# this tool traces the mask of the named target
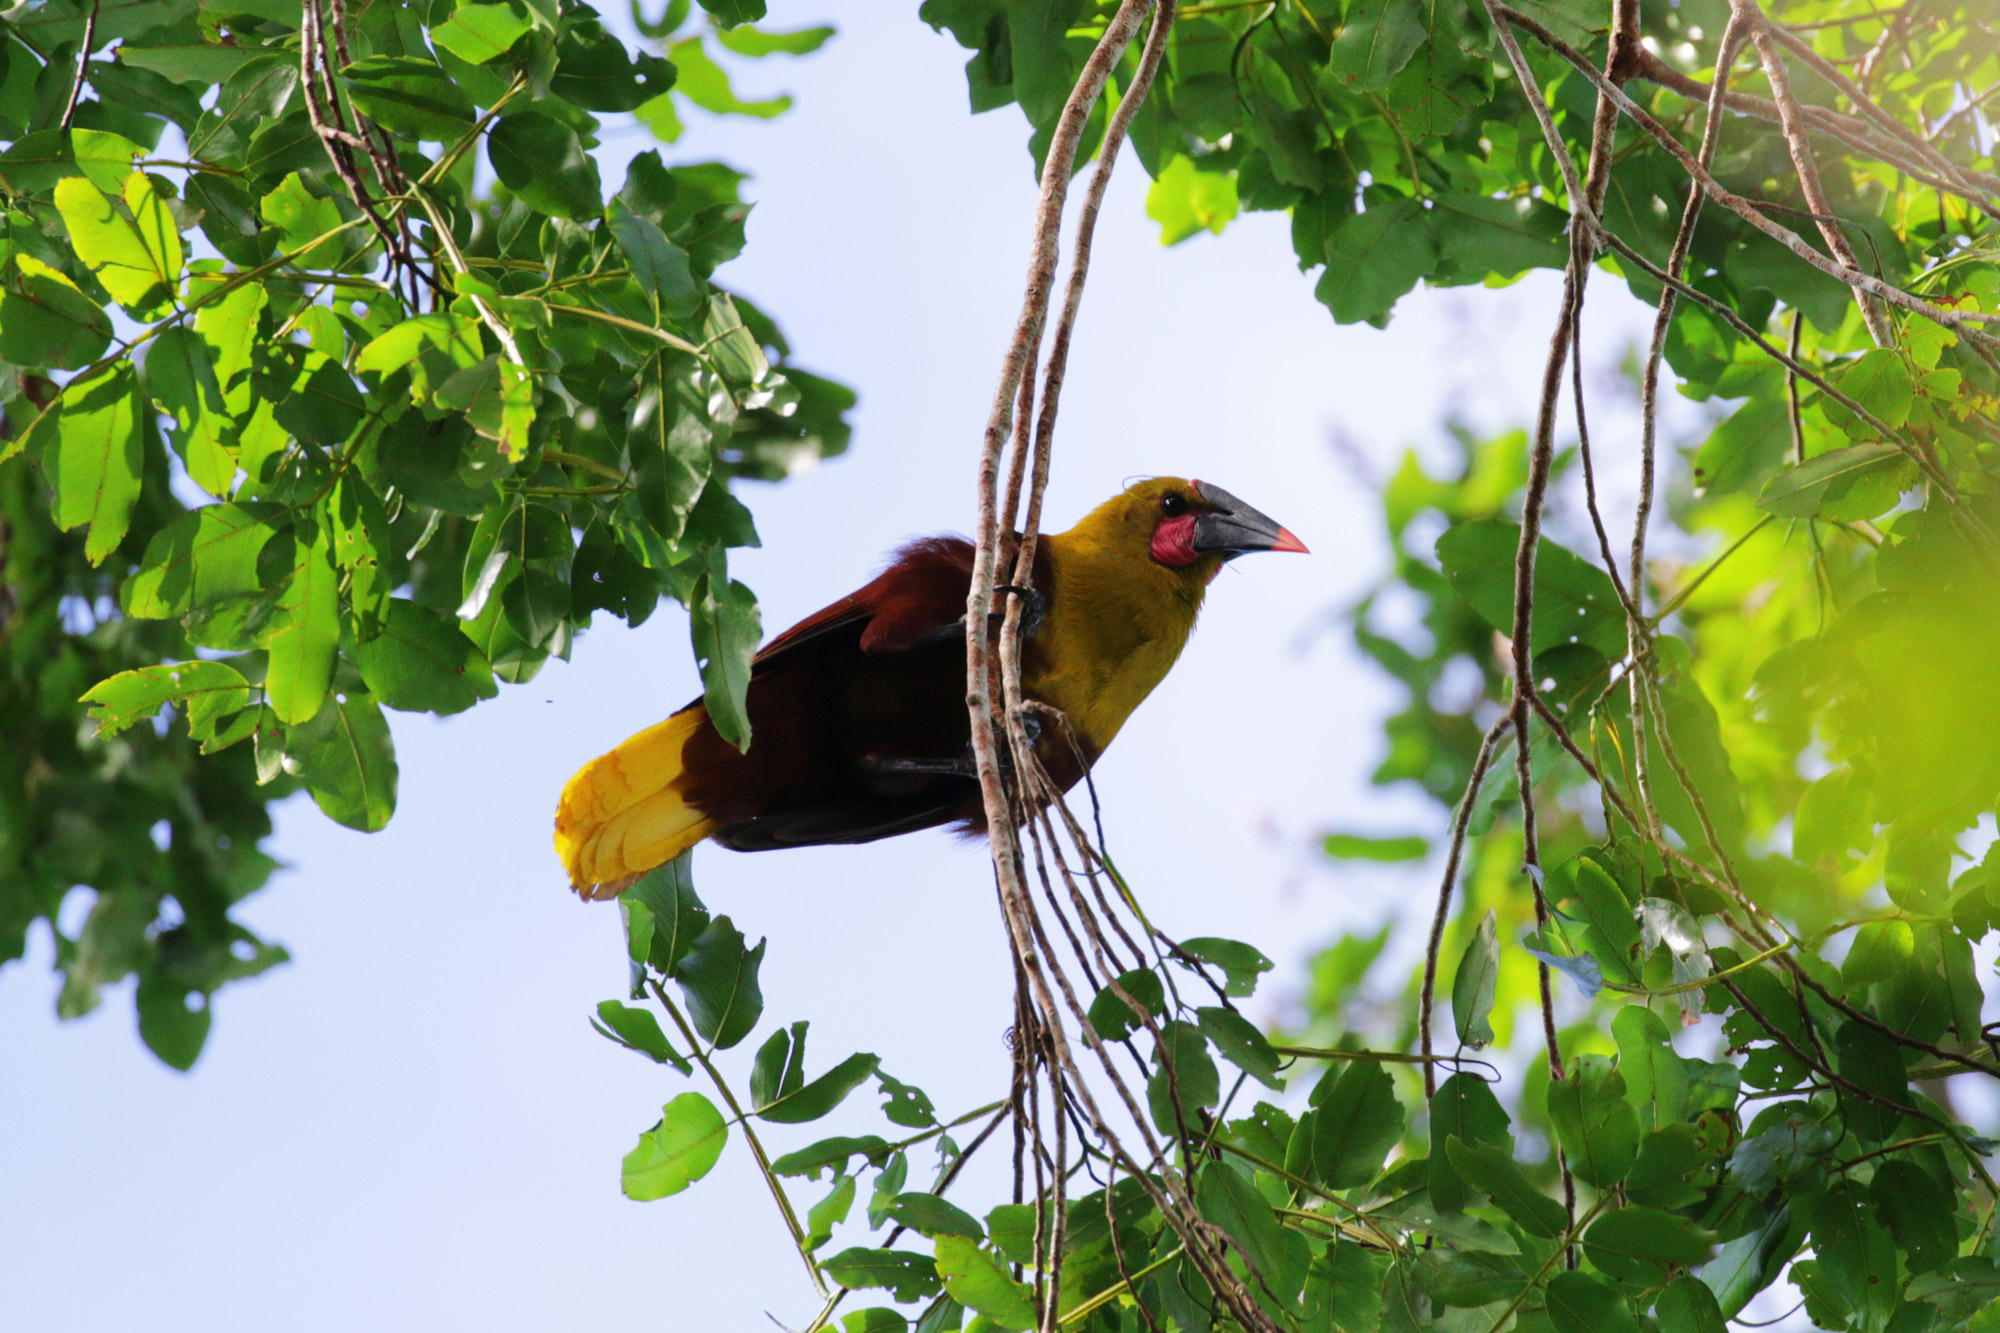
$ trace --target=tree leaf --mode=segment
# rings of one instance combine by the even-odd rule
[[[1549,1280],[1547,1288],[1547,1312],[1558,1333],[1640,1333],[1626,1301],[1602,1281],[1581,1271],[1559,1271]]]
[[[1438,1213],[1449,1216],[1460,1215],[1471,1201],[1467,1180],[1455,1169],[1455,1161],[1450,1152],[1450,1140],[1456,1138],[1468,1144],[1486,1144],[1512,1154],[1514,1142],[1509,1119],[1488,1084],[1475,1074],[1462,1071],[1444,1080],[1430,1102],[1430,1155],[1428,1162],[1430,1203]]]
[[[1904,456],[1897,446],[1884,443],[1862,443],[1835,449],[1777,473],[1763,488],[1757,504],[1783,517],[1806,518],[1817,517],[1826,501],[1840,497],[1857,480],[1900,461]]]
[[[58,181],[53,196],[77,253],[117,302],[138,319],[154,318],[173,302],[181,270],[182,254],[179,234],[145,174],[134,172],[124,190],[131,218],[122,215],[103,191],[79,176]]]
[[[1347,20],[1333,43],[1328,67],[1334,79],[1349,91],[1359,93],[1383,90],[1426,38],[1423,8],[1416,0],[1358,0],[1348,9]]]
[[[653,931],[646,961],[664,976],[673,977],[681,962],[710,926],[710,915],[694,891],[691,873],[691,850],[648,872],[621,896],[621,900],[641,903],[652,912]]]
[[[946,1234],[936,1238],[936,1269],[946,1291],[963,1306],[983,1315],[1004,1329],[1031,1330],[1037,1321],[1028,1290],[1008,1276],[997,1259],[971,1238]]]
[[[1220,1077],[1206,1049],[1206,1041],[1197,1026],[1174,1020],[1163,1024],[1154,1054],[1154,1070],[1146,1085],[1148,1105],[1155,1125],[1163,1134],[1177,1134],[1184,1125],[1191,1134],[1201,1127],[1197,1109],[1214,1107],[1220,1099]]]
[[[1219,236],[1239,212],[1239,203],[1235,177],[1224,172],[1200,170],[1189,157],[1177,153],[1148,188],[1145,216],[1161,225],[1161,245],[1174,246],[1203,230]]]
[[[249,686],[240,673],[225,662],[197,660],[155,665],[122,672],[93,686],[79,700],[92,705],[91,718],[97,722],[99,734],[107,737],[154,716],[167,704],[185,704],[190,732],[196,739],[215,740],[219,723],[249,706]]]
[[[1336,859],[1351,860],[1355,859],[1389,863],[1422,860],[1429,852],[1429,841],[1421,836],[1375,837],[1343,833],[1330,833],[1323,836],[1322,848],[1327,855]]]
[[[703,286],[693,275],[686,252],[669,241],[664,233],[653,221],[632,212],[622,199],[614,198],[605,212],[609,226],[635,279],[655,300],[662,315],[682,322],[694,314],[704,296]]]
[[[1824,1275],[1855,1312],[1863,1329],[1882,1330],[1899,1303],[1895,1246],[1888,1231],[1874,1220],[1865,1188],[1850,1180],[1831,1185],[1812,1208],[1811,1227],[1813,1249]]]
[[[751,726],[747,705],[750,665],[763,634],[755,593],[739,582],[728,581],[718,588],[715,574],[703,573],[690,606],[693,645],[704,683],[704,702],[717,733],[740,750],[747,751],[751,742]]]
[[[356,61],[345,68],[342,75],[354,104],[365,114],[390,131],[415,140],[434,140],[450,145],[471,129],[476,118],[472,101],[435,62],[406,56],[378,55]]]
[[[1493,1040],[1494,1033],[1489,1020],[1496,996],[1499,963],[1496,913],[1490,909],[1476,929],[1461,958],[1454,979],[1452,997],[1455,1030],[1461,1044],[1480,1050]]]
[[[806,1123],[824,1116],[840,1104],[852,1091],[876,1072],[879,1057],[868,1053],[859,1053],[849,1057],[819,1077],[759,1108],[755,1114],[769,1122],[791,1124]],[[800,1031],[797,1048],[802,1062],[803,1035]]]
[[[601,187],[595,164],[583,148],[574,131],[560,121],[538,112],[515,112],[502,117],[488,134],[488,156],[499,179],[533,208],[560,218],[586,219],[602,211]]]
[[[276,629],[261,637],[270,657],[264,686],[269,702],[280,721],[294,725],[318,715],[332,681],[334,661],[340,636],[337,572],[331,562],[331,541],[324,528],[313,526],[309,544],[298,545],[298,561],[277,601],[285,616]]]
[[[394,811],[398,773],[390,732],[376,702],[362,691],[345,690],[323,694],[324,701],[318,713],[303,725],[293,728],[286,738],[285,753],[297,766],[298,775],[323,813],[340,824],[368,833],[384,828]]]
[[[1508,1152],[1491,1144],[1466,1142],[1454,1136],[1446,1141],[1451,1164],[1468,1183],[1486,1195],[1529,1234],[1551,1240],[1562,1235],[1568,1226],[1568,1217],[1561,1203],[1532,1186]]]
[[[885,1249],[851,1248],[820,1262],[822,1270],[842,1287],[849,1289],[884,1288],[899,1302],[917,1301],[940,1291],[939,1268],[930,1255],[908,1251]]]
[[[638,1145],[624,1157],[621,1182],[625,1196],[640,1201],[651,1201],[680,1192],[709,1172],[726,1144],[729,1129],[718,1109],[702,1094],[691,1091],[680,1094],[664,1106],[661,1121],[640,1137]]]
[[[947,1235],[963,1237],[976,1242],[985,1238],[984,1230],[972,1216],[937,1194],[928,1192],[905,1192],[895,1196],[884,1211],[886,1216],[931,1238]]]
[[[672,1047],[651,1011],[628,1006],[616,1000],[606,1000],[598,1005],[593,1025],[599,1032],[621,1045],[644,1054],[658,1063],[671,1065],[685,1075],[692,1075],[693,1065]]]
[[[403,711],[426,711],[448,716],[498,694],[491,668],[479,650],[442,614],[406,599],[391,599],[380,635],[355,644],[350,651],[370,691],[386,706]]]
[[[1314,1179],[1333,1189],[1347,1189],[1367,1184],[1380,1172],[1387,1153],[1402,1135],[1405,1119],[1388,1073],[1378,1062],[1357,1060],[1331,1066],[1315,1086],[1310,1099],[1314,1111],[1310,1160]]]
[[[257,560],[274,531],[266,522],[276,507],[254,504],[212,504],[181,515],[157,533],[149,542],[140,567],[120,589],[121,604],[128,616],[165,620],[237,595],[256,593],[260,589]]]
[[[1260,1082],[1276,1091],[1283,1091],[1285,1082],[1279,1073],[1281,1060],[1262,1032],[1237,1012],[1217,1006],[1197,1008],[1198,1026],[1223,1057]]]
[[[1140,1017],[1108,983],[1096,996],[1088,1011],[1089,1022],[1102,1040],[1109,1041],[1123,1040],[1143,1024]],[[1116,978],[1116,986],[1143,1007],[1157,1024],[1166,1014],[1164,987],[1158,974],[1148,969],[1129,971]]]
[[[1619,1071],[1627,1084],[1626,1098],[1638,1109],[1641,1127],[1650,1130],[1680,1122],[1685,1117],[1688,1097],[1688,1076],[1684,1062],[1672,1047],[1671,1033],[1663,1019],[1643,1005],[1626,1005],[1614,1017],[1610,1027],[1620,1053]]]
[[[40,462],[55,492],[55,521],[64,529],[88,526],[85,555],[92,564],[101,563],[123,541],[134,505],[140,496],[144,453],[137,377],[130,361],[116,361],[82,382],[72,384],[65,393],[52,447],[44,449]]]
[[[1567,1078],[1548,1084],[1547,1110],[1576,1175],[1595,1186],[1606,1189],[1617,1183],[1636,1160],[1640,1136],[1638,1116],[1625,1098],[1626,1081],[1603,1057],[1586,1055],[1573,1061]]]
[[[1418,201],[1397,196],[1370,197],[1367,211],[1344,218],[1326,236],[1324,251],[1326,266],[1314,293],[1329,309],[1338,323],[1383,322],[1396,302],[1434,269],[1440,256],[1430,216]],[[1392,4],[1414,9],[1411,0],[1386,0]]]
[[[167,329],[156,338],[145,362],[146,386],[154,402],[174,418],[177,428],[173,443],[187,467],[190,478],[213,496],[224,498],[231,492],[237,468],[235,426],[206,340],[183,325]]]
[[[476,66],[491,62],[507,52],[516,41],[531,30],[533,24],[514,4],[461,4],[431,31],[431,39],[439,47]]]
[[[68,277],[28,253],[15,254],[13,278],[0,291],[0,358],[19,366],[79,370],[102,354],[110,340],[110,323],[96,303],[82,293]]]
[[[695,1031],[720,1050],[732,1047],[749,1034],[761,1014],[763,1001],[757,978],[766,946],[762,940],[754,949],[746,949],[743,936],[726,916],[716,918],[697,938],[674,972],[674,978],[686,998]]]
[[[1912,1275],[1935,1271],[1957,1256],[1958,1236],[1953,1219],[1955,1204],[1952,1194],[1932,1175],[1914,1162],[1893,1158],[1879,1165],[1869,1186],[1870,1198],[1879,1220],[1886,1227],[1906,1256],[1905,1266]]]
[[[1628,1206],[1604,1213],[1584,1234],[1584,1253],[1597,1268],[1619,1279],[1644,1287],[1661,1286],[1674,1268],[1698,1265],[1710,1256],[1714,1237],[1687,1218],[1646,1207]]]
[[[1254,993],[1259,977],[1273,968],[1272,961],[1251,945],[1239,941],[1216,937],[1199,937],[1180,941],[1179,949],[1199,961],[1220,969],[1225,976],[1224,993],[1233,998],[1246,998]]]
[[[1713,1292],[1698,1277],[1682,1276],[1669,1283],[1655,1300],[1655,1315],[1661,1333],[1727,1333],[1727,1325]]]

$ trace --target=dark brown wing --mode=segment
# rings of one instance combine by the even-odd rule
[[[747,702],[754,739],[748,753],[739,753],[706,727],[690,739],[684,758],[689,803],[724,825],[715,840],[739,850],[872,840],[977,815],[978,785],[962,772],[949,771],[968,752],[969,732],[964,702],[964,640],[952,627],[962,623],[974,548],[960,537],[919,540],[902,549],[878,579],[778,635],[756,657]]]

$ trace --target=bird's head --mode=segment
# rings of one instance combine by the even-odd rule
[[[1136,552],[1141,549],[1157,565],[1184,571],[1205,583],[1224,562],[1240,554],[1257,551],[1307,552],[1307,547],[1285,527],[1218,486],[1197,480],[1163,477],[1136,482],[1081,524],[1105,543]]]

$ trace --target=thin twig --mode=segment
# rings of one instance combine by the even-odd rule
[[[66,132],[70,130],[82,90],[87,80],[89,57],[94,40],[101,0],[93,0],[87,16],[78,53],[76,73],[58,127],[60,131]]]
[[[1499,741],[1514,725],[1514,715],[1508,711],[1487,730],[1475,756],[1468,781],[1454,816],[1446,864],[1442,874],[1426,952],[1420,998],[1420,1041],[1427,1101],[1437,1093],[1432,1035],[1435,987],[1442,941],[1472,811]]]

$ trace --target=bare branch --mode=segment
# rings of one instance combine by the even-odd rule
[[[1427,1101],[1436,1094],[1433,1028],[1435,985],[1443,936],[1466,839],[1471,814],[1498,743],[1512,728],[1515,717],[1508,711],[1485,734],[1475,757],[1466,787],[1454,817],[1446,865],[1442,876],[1427,946],[1420,999],[1420,1041]]]
[[[87,80],[89,58],[94,41],[101,0],[93,0],[86,20],[78,52],[76,73],[58,127],[62,131],[70,131],[81,92]]]

